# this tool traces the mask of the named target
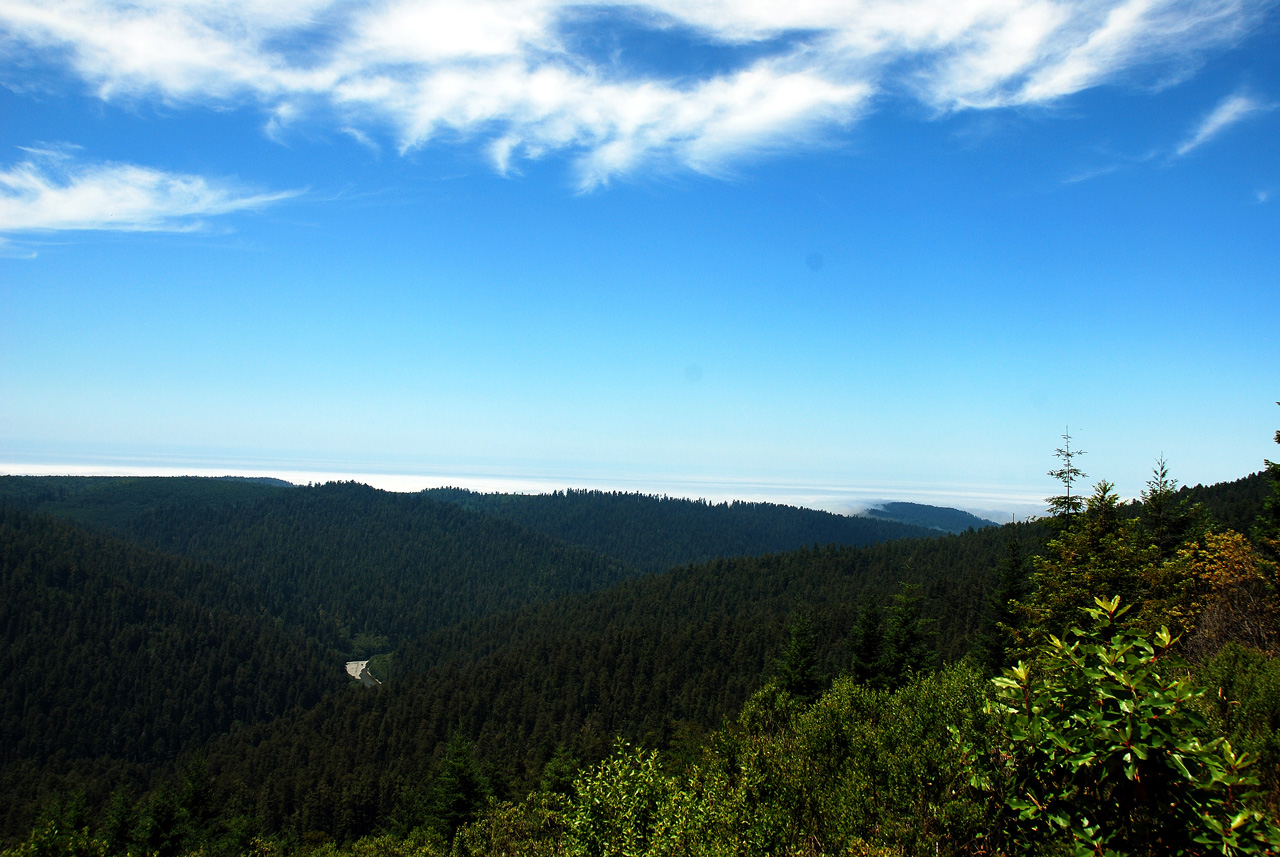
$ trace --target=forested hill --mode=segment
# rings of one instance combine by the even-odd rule
[[[1218,524],[1242,532],[1247,532],[1253,524],[1273,486],[1266,473],[1260,471],[1233,481],[1207,485],[1183,486],[1176,493],[1177,501],[1201,505]]]
[[[64,522],[15,510],[0,510],[0,710],[0,830],[11,830],[34,820],[30,801],[65,776],[87,786],[93,800],[123,782],[145,783],[180,753],[236,726],[272,721],[294,707],[313,707],[325,692],[341,689],[347,683],[332,655],[296,628],[284,628],[252,611],[238,615],[223,609],[210,609],[165,590],[171,582],[216,575],[217,569],[94,533]]]
[[[340,839],[395,826],[406,807],[425,807],[442,770],[442,749],[460,740],[474,748],[475,762],[499,797],[515,796],[546,778],[557,752],[583,763],[608,753],[616,735],[678,754],[737,710],[766,677],[786,638],[788,625],[801,611],[810,614],[822,673],[872,671],[878,680],[892,681],[894,672],[959,658],[974,646],[991,616],[991,599],[1001,565],[1014,561],[1013,576],[1027,573],[1029,555],[1040,552],[1050,532],[1036,525],[1010,525],[928,539],[899,540],[861,548],[828,547],[694,564],[623,583],[609,589],[533,605],[432,632],[397,653],[402,677],[373,694],[339,694],[312,710],[223,739],[208,748],[210,765],[224,791],[246,782],[257,784],[251,798],[274,829],[324,831]],[[324,747],[293,763],[298,747]],[[363,738],[357,746],[341,740],[354,728]],[[917,584],[918,599],[900,584]]]
[[[385,492],[354,483],[333,483],[312,487],[281,487],[246,481],[192,478],[125,478],[81,484],[69,479],[48,482],[60,498],[25,504],[41,512],[103,529],[154,548],[212,564],[223,572],[178,593],[210,606],[260,610],[309,632],[337,650],[353,651],[359,640],[401,641],[436,628],[535,601],[604,587],[642,573],[614,560],[513,524],[419,495]],[[41,483],[34,478],[0,483],[17,496],[38,496]]]
[[[861,546],[897,539],[937,535],[934,529],[899,522],[838,515],[822,511],[768,503],[728,502],[713,504],[702,501],[634,493],[570,490],[537,495],[479,493],[455,487],[423,491],[426,496],[511,521],[652,572],[720,557],[759,555],[819,544]]]
[[[409,829],[428,815],[462,747],[494,795],[518,798],[556,767],[599,760],[619,734],[678,755],[733,715],[770,672],[796,617],[809,616],[820,670],[891,686],[911,671],[965,656],[1009,594],[1004,583],[1026,583],[1029,555],[1041,551],[1050,528],[1025,524],[851,547],[828,545],[682,564],[655,574],[511,521],[425,495],[390,494],[352,483],[305,487],[209,479],[8,479],[0,479],[3,558],[6,693],[0,713],[0,836],[25,836],[42,802],[40,783],[82,791],[98,820],[113,789],[132,788],[151,831],[174,830],[172,798],[156,786],[173,781],[178,752],[198,747],[209,763],[203,808],[241,831],[350,838],[379,829]],[[347,686],[340,669],[345,652],[380,650],[395,645],[394,672],[380,689]],[[1249,479],[1223,487],[1190,489],[1187,495],[1242,520],[1259,511]],[[169,829],[154,820],[170,811]]]
[[[1024,557],[1041,546],[1045,531],[1029,524],[936,538],[894,541],[864,548],[827,546],[764,556],[713,560],[626,582],[611,589],[498,614],[426,635],[398,655],[406,675],[373,693],[338,694],[313,710],[222,739],[208,749],[210,765],[227,791],[244,782],[257,784],[251,798],[282,830],[322,830],[340,838],[360,835],[392,821],[405,796],[429,787],[441,748],[452,738],[473,742],[478,759],[500,795],[517,795],[534,784],[559,747],[581,762],[606,756],[618,735],[652,746],[677,749],[734,713],[765,678],[799,610],[811,616],[822,669],[829,676],[851,669],[868,642],[859,638],[860,617],[880,615],[893,641],[876,660],[899,674],[959,657],[971,646],[984,619],[993,576],[1013,539]],[[353,728],[362,737],[358,745],[342,740]],[[298,747],[313,748],[302,761],[292,762]],[[917,583],[916,595],[900,586]]]
[[[896,521],[958,534],[970,528],[999,526],[994,522],[961,510],[953,508],[906,502],[887,502],[863,511],[864,516],[878,519]]]

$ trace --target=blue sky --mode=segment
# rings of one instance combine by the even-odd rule
[[[1159,454],[1186,484],[1236,478],[1261,467],[1280,412],[1280,12],[1273,3],[1031,0],[569,4],[552,0],[429,2],[2,0],[0,29],[0,472],[274,472],[305,480],[348,474],[397,489],[439,484],[526,490],[579,486],[801,503],[845,512],[875,499],[905,499],[1027,515],[1053,490],[1052,451],[1069,425],[1087,473],[1136,496]]]

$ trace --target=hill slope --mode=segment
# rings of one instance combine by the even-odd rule
[[[227,572],[211,580],[194,580],[179,594],[234,611],[262,610],[290,625],[301,626],[336,649],[355,652],[359,640],[406,640],[430,630],[530,602],[607,586],[642,573],[616,561],[519,526],[418,495],[385,492],[353,483],[333,483],[312,487],[281,487],[246,481],[190,478],[123,478],[81,485],[52,482],[50,488],[70,488],[59,498],[33,504],[40,512],[83,523],[164,551],[213,564]],[[28,496],[38,492],[21,482]]]
[[[228,794],[244,783],[256,783],[252,805],[268,809],[267,823],[290,831],[322,830],[340,838],[363,834],[391,818],[406,792],[430,781],[439,753],[453,735],[474,742],[478,758],[502,793],[517,794],[535,782],[559,745],[585,761],[606,755],[619,735],[653,746],[671,746],[717,726],[757,688],[784,640],[789,619],[799,607],[812,611],[823,667],[830,675],[850,667],[848,640],[863,604],[887,604],[903,580],[923,585],[925,616],[940,620],[940,647],[951,655],[964,650],[982,618],[989,582],[1011,536],[1035,546],[1040,534],[1027,525],[932,539],[904,540],[865,548],[827,547],[763,556],[716,560],[626,582],[610,589],[496,614],[424,636],[399,654],[407,675],[370,694],[342,694],[315,708],[217,742],[209,748],[210,764]],[[362,811],[354,812],[350,795],[360,795]],[[354,732],[362,736],[356,744],[342,738]]]
[[[572,490],[536,495],[478,493],[460,489],[447,488],[424,491],[427,496],[508,520],[649,571],[662,571],[674,566],[732,556],[755,556],[819,544],[861,546],[902,538],[915,538],[936,535],[932,529],[892,521],[837,515],[828,512],[769,503],[728,502],[719,504],[644,494]]]
[[[205,565],[152,551],[44,516],[0,510],[0,668],[4,690],[0,695],[0,783],[4,783],[0,830],[30,825],[34,796],[66,774],[102,783],[141,776],[233,727],[272,721],[294,707],[313,707],[325,693],[346,686],[339,662],[313,640],[262,617],[206,608],[162,589],[163,581],[217,573]]]

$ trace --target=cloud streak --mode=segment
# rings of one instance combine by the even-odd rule
[[[1197,127],[1175,151],[1180,158],[1216,137],[1229,127],[1256,113],[1271,109],[1272,105],[1263,103],[1247,95],[1238,93],[1226,98],[1205,117]]]
[[[169,103],[255,103],[265,112],[269,134],[285,134],[293,123],[321,121],[369,140],[389,134],[402,152],[441,139],[478,140],[501,171],[552,152],[569,152],[584,190],[658,161],[712,174],[743,155],[812,141],[860,117],[879,95],[909,96],[937,112],[1044,104],[1154,64],[1177,68],[1194,63],[1199,53],[1240,36],[1264,5],[1260,0],[795,0],[625,0],[595,7],[558,0],[284,0],[272,3],[227,0],[0,0],[0,42],[13,57],[64,65],[106,99],[160,99]],[[668,69],[644,69],[586,51],[577,37],[592,26],[622,28],[671,42]],[[681,46],[714,47],[733,59],[714,69],[680,68]]]
[[[296,191],[262,194],[247,192],[228,183],[218,183],[199,176],[165,172],[137,165],[120,163],[84,163],[60,149],[27,149],[28,158],[0,172],[0,233],[22,233],[79,230],[153,231],[190,232],[203,226],[203,218],[256,209],[296,195]]]

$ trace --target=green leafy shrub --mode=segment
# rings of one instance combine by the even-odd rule
[[[621,742],[611,758],[584,773],[575,783],[577,797],[569,815],[569,825],[576,852],[589,857],[638,857],[647,853],[659,814],[675,786],[662,772],[657,752],[634,749]]]
[[[844,678],[797,721],[798,760],[806,766],[800,778],[811,795],[809,827],[826,852],[843,852],[862,843],[909,853],[954,853],[981,830],[981,808],[963,789],[969,773],[949,734],[951,729],[977,740],[989,687],[973,664],[961,663],[935,673],[913,674],[898,691],[875,690]]]
[[[990,687],[977,669],[965,663],[934,673],[915,674],[897,691],[877,690],[844,676],[812,705],[804,705],[772,682],[749,699],[735,724],[717,734],[704,758],[669,793],[654,827],[652,855],[940,854],[959,852],[982,831],[982,805],[964,790],[968,775],[964,758],[947,732],[952,723],[966,736],[978,736]]]
[[[996,680],[998,699],[993,709],[1001,718],[1005,747],[991,757],[992,767],[974,782],[996,798],[997,821],[988,846],[994,850],[1026,853],[1208,855],[1276,854],[1280,849],[1280,832],[1257,806],[1257,781],[1248,770],[1252,759],[1236,751],[1223,737],[1211,738],[1196,703],[1206,692],[1190,683],[1188,664],[1170,650],[1175,641],[1165,628],[1149,639],[1121,630],[1119,619],[1126,611],[1117,596],[1086,611],[1095,621],[1091,631],[1072,630],[1065,641],[1051,636],[1040,658],[1031,664],[1021,662]]]
[[[569,799],[562,794],[551,792],[534,792],[521,801],[494,803],[487,807],[476,821],[460,829],[454,843],[455,857],[566,857],[570,852],[567,840]]]
[[[11,849],[0,850],[0,857],[106,857],[107,853],[106,843],[91,837],[87,828],[67,830],[62,830],[55,821],[50,820],[35,828],[27,839]]]

